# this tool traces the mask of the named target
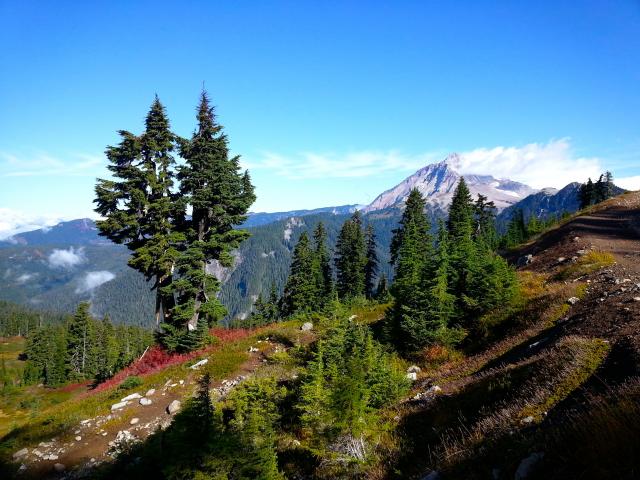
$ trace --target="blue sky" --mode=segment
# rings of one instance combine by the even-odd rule
[[[39,224],[57,219],[91,215],[94,179],[105,174],[104,148],[117,142],[117,129],[141,132],[142,121],[156,92],[165,104],[175,132],[188,137],[195,125],[195,104],[204,81],[235,151],[253,175],[259,197],[252,210],[270,211],[367,202],[420,167],[454,151],[464,153],[464,172],[487,173],[523,181],[535,187],[559,186],[609,168],[624,186],[640,188],[640,1],[437,2],[418,1],[378,2],[291,1],[165,2],[41,2],[1,0],[0,11],[0,233],[23,223]]]

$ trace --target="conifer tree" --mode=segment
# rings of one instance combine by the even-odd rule
[[[356,211],[351,218],[344,223],[339,233],[336,245],[336,252],[335,263],[337,278],[337,284],[336,284],[338,296],[342,299],[348,299],[356,297],[365,293],[365,277],[364,270],[366,262],[365,240],[362,228],[362,220],[360,212]]]
[[[391,245],[391,257],[394,267],[394,281],[391,287],[394,302],[387,314],[388,333],[401,349],[406,349],[417,342],[412,338],[413,321],[420,315],[419,293],[423,288],[423,270],[432,255],[432,240],[430,234],[430,224],[424,212],[425,208],[425,201],[418,189],[413,189],[409,194],[399,227],[394,230]]]
[[[373,227],[370,223],[367,227],[365,234],[366,248],[366,261],[364,270],[365,280],[365,294],[368,299],[374,298],[376,291],[376,280],[378,272],[378,266],[379,262],[377,252],[376,236]]]
[[[67,369],[69,377],[73,378],[82,379],[91,378],[96,369],[96,350],[95,333],[89,312],[90,303],[84,302],[79,304],[78,308],[69,323],[66,341],[67,345]]]
[[[110,163],[108,167],[115,180],[99,179],[95,188],[96,198],[96,211],[105,219],[95,222],[101,234],[116,243],[126,245],[132,252],[129,262],[130,266],[144,274],[147,280],[152,280],[156,295],[155,317],[157,326],[167,319],[174,305],[173,295],[167,290],[171,283],[176,254],[174,246],[178,236],[173,227],[174,218],[183,215],[172,193],[174,159],[172,155],[175,145],[175,135],[171,132],[164,108],[156,95],[145,121],[145,131],[140,137],[124,130],[119,132],[122,139],[120,145],[108,147],[106,153]]]
[[[487,201],[487,197],[479,194],[474,206],[475,224],[474,234],[476,239],[485,244],[488,248],[493,250],[497,247],[498,237],[495,226],[496,208],[493,201]]]
[[[223,132],[223,127],[217,123],[213,109],[210,105],[207,94],[203,90],[198,109],[198,127],[190,140],[180,139],[180,153],[186,162],[179,170],[181,202],[192,207],[191,218],[183,221],[179,229],[185,238],[176,262],[179,278],[167,292],[176,292],[178,300],[169,326],[165,325],[166,336],[188,335],[215,323],[225,315],[226,311],[216,296],[221,283],[206,268],[207,264],[215,260],[225,267],[231,266],[233,262],[232,250],[250,235],[247,231],[233,228],[245,221],[247,211],[255,199],[254,190],[247,172],[240,172],[239,156],[229,157],[227,136]],[[181,341],[167,339],[167,343],[185,346],[194,342],[188,339]]]
[[[588,181],[580,186],[579,195],[580,204],[580,208],[583,209],[595,203],[595,198],[596,196],[595,187],[590,177]]]
[[[387,278],[384,272],[380,277],[377,287],[375,297],[379,302],[385,302],[389,300],[389,290]]]
[[[307,312],[311,311],[317,308],[319,293],[317,278],[314,274],[314,253],[310,246],[308,237],[306,232],[302,232],[298,241],[294,249],[290,273],[285,286],[282,302],[283,304],[283,313],[286,315],[292,315],[296,313]]]
[[[327,245],[327,233],[323,223],[319,222],[313,234],[315,259],[315,268],[321,303],[325,304],[330,300],[333,287],[333,276],[330,256]]]

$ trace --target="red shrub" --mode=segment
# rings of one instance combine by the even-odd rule
[[[111,378],[97,386],[93,391],[98,392],[118,385],[129,376],[142,376],[154,373],[170,366],[183,363],[216,349],[219,344],[225,344],[234,342],[244,338],[255,332],[255,329],[226,329],[221,327],[217,327],[210,330],[210,333],[216,337],[220,343],[216,345],[209,346],[199,350],[183,354],[171,353],[163,349],[159,345],[155,345],[149,348],[142,358],[137,360],[117,373]]]

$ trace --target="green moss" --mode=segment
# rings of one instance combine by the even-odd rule
[[[527,405],[521,412],[520,417],[523,418],[531,416],[536,422],[541,420],[547,412],[560,402],[565,399],[585,382],[598,368],[607,356],[609,349],[609,344],[600,339],[572,339],[569,349],[574,355],[572,368],[566,368],[565,373],[553,386],[550,394],[546,396],[542,402]]]

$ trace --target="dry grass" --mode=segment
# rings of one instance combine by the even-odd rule
[[[580,257],[572,264],[566,267],[556,274],[555,278],[558,280],[566,280],[580,277],[597,271],[615,263],[615,258],[611,253],[592,250]]]

